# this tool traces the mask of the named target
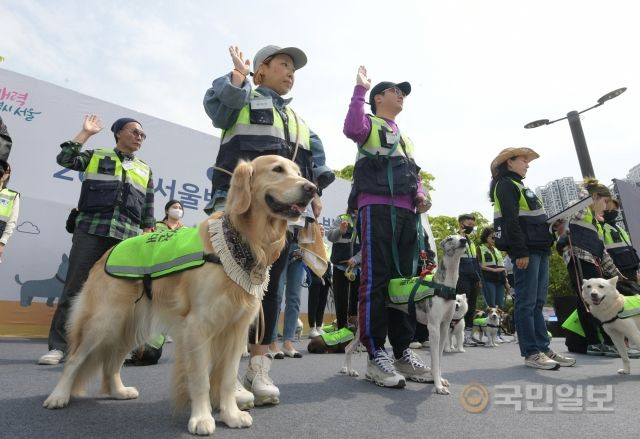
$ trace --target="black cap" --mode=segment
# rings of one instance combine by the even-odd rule
[[[113,123],[111,127],[111,131],[113,132],[115,139],[117,143],[117,138],[116,134],[127,124],[133,122],[137,123],[141,126],[140,122],[132,118],[125,117],[117,120]]]
[[[372,111],[375,115],[376,110],[374,96],[381,94],[386,90],[390,88],[396,87],[400,89],[406,96],[410,94],[411,90],[411,86],[409,82],[394,83],[388,81],[384,81],[375,85],[371,90],[369,97],[369,102],[371,106]]]

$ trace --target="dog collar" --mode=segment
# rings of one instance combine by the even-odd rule
[[[494,328],[498,328],[500,326],[489,324],[485,325],[488,327]]]
[[[456,327],[454,326],[464,318],[460,318],[458,319],[452,319],[450,323],[450,326],[451,328]]]
[[[245,244],[241,236],[233,226],[228,215],[223,215],[222,217],[209,220],[209,231],[211,243],[218,257],[227,276],[247,292],[253,296],[261,300],[268,286],[270,265],[267,267],[257,264],[249,246]]]
[[[623,308],[618,312],[620,313],[615,314],[614,317],[606,321],[600,322],[603,324],[607,324],[612,322],[618,319],[620,314],[624,312],[624,305]]]

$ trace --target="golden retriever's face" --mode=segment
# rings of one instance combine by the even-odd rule
[[[251,162],[240,162],[233,173],[227,203],[227,209],[230,213],[241,214],[252,208],[263,211],[272,216],[284,219],[296,219],[305,212],[306,207],[317,192],[316,186],[301,176],[299,168],[294,162],[283,157],[275,155],[260,156]]]

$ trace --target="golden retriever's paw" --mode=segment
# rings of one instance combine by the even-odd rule
[[[189,433],[197,435],[208,435],[212,434],[215,430],[215,422],[213,416],[210,414],[199,416],[192,416],[189,420],[188,425],[188,429]]]
[[[65,395],[53,393],[43,402],[43,407],[50,409],[57,409],[66,407],[69,403],[69,399],[70,399],[69,395]]]
[[[449,381],[446,379],[445,378],[441,378],[441,382],[444,387],[450,387]]]
[[[123,387],[111,392],[109,395],[115,399],[123,400],[134,399],[138,398],[139,394],[138,390],[134,387]]]
[[[623,368],[618,370],[618,374],[630,375],[630,368]]]
[[[249,413],[242,411],[238,410],[231,413],[232,412],[221,413],[221,419],[228,427],[233,428],[237,428],[250,427],[252,424],[252,417]]]
[[[436,394],[445,395],[449,395],[450,393],[449,389],[446,387],[440,386],[436,386],[435,388],[435,392]]]

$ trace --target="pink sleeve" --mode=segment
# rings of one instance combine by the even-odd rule
[[[364,98],[367,91],[362,85],[356,85],[351,100],[346,118],[344,124],[343,133],[350,139],[359,144],[363,144],[369,135],[371,127],[371,123],[364,110]]]

